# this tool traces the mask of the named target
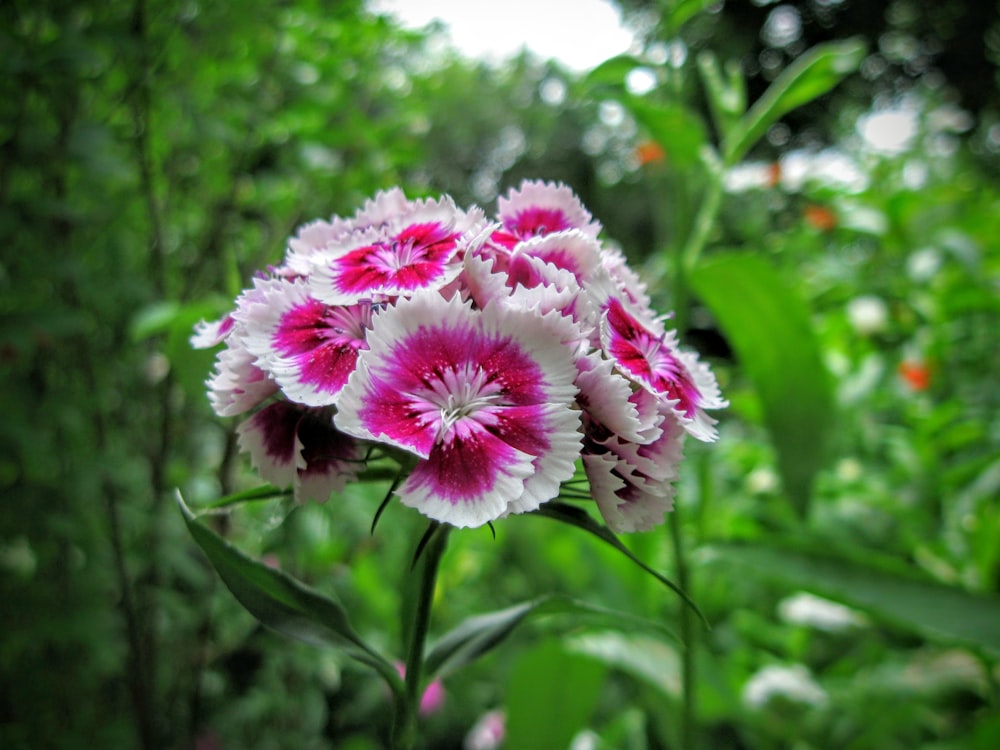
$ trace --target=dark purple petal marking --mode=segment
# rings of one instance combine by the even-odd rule
[[[573,224],[562,210],[542,207],[530,207],[517,212],[512,218],[505,220],[504,225],[509,233],[523,240],[573,228]]]
[[[306,463],[306,468],[299,473],[314,473],[327,474],[333,471],[354,474],[358,472],[355,463],[363,457],[363,450],[356,439],[336,429],[327,412],[307,412],[302,418],[298,426],[298,436],[302,446],[302,456]]]
[[[262,436],[262,444],[265,455],[273,464],[284,465],[295,465],[297,456],[296,436],[299,421],[302,416],[302,409],[286,401],[278,401],[257,412],[250,420],[254,429]]]

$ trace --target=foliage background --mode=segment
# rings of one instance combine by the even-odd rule
[[[295,226],[315,217],[350,213],[368,196],[389,185],[486,205],[525,176],[566,181],[648,278],[659,309],[677,308],[690,342],[713,360],[732,403],[717,447],[691,446],[679,499],[693,595],[714,627],[695,642],[698,741],[705,747],[985,748],[997,746],[1000,553],[998,372],[998,23],[995,3],[726,2],[678,20],[704,3],[622,2],[642,41],[638,56],[657,88],[640,97],[621,84],[633,62],[581,77],[525,54],[497,70],[453,57],[436,34],[401,30],[356,2],[52,2],[0,6],[0,371],[3,377],[0,429],[0,594],[4,603],[0,664],[0,746],[9,747],[371,748],[385,739],[386,696],[378,682],[333,654],[286,641],[261,628],[235,603],[193,544],[171,499],[176,487],[196,506],[256,481],[235,451],[232,426],[211,416],[202,387],[213,357],[186,344],[193,322],[220,314],[255,270],[277,260]],[[551,619],[518,633],[500,652],[448,680],[446,709],[425,720],[429,747],[456,747],[483,710],[503,705],[513,733],[532,735],[531,701],[565,699],[572,733],[589,726],[597,747],[680,748],[681,650],[677,641]],[[253,505],[215,520],[217,531],[348,603],[357,627],[389,652],[400,650],[399,585],[419,520],[392,506],[374,536],[367,531],[384,487],[357,488],[323,506]],[[677,626],[679,604],[610,550],[537,518],[498,523],[497,534],[459,534],[445,561],[436,618],[443,624],[554,590]],[[868,41],[865,61],[839,87],[776,123],[730,178],[693,289],[677,286],[670,256],[690,233],[707,184],[689,123],[710,143],[719,139],[696,59],[706,49],[743,67],[750,101],[812,43],[859,34]],[[782,363],[752,378],[739,313],[712,299],[712,260],[735,248],[751,251],[805,315],[805,340],[784,342],[795,351],[815,340],[831,383],[832,413],[806,422],[830,443],[805,504],[795,509],[779,478],[795,447],[767,431],[767,388],[782,390]],[[757,705],[744,699],[747,683],[767,665],[801,665],[826,697],[810,701],[802,692]],[[831,632],[790,618],[781,603],[802,590],[854,605],[864,620]],[[881,153],[860,137],[857,123],[877,110],[908,112],[916,130],[902,149]],[[672,573],[673,545],[665,530],[626,540],[641,558]],[[785,42],[764,32],[777,7],[798,11],[801,33]],[[845,181],[822,169],[830,155],[847,159],[858,179]],[[567,696],[556,678],[572,669],[578,687]],[[866,320],[857,299],[882,302]]]

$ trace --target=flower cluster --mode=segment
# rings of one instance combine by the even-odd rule
[[[567,186],[532,180],[500,198],[492,222],[480,208],[460,209],[451,198],[409,200],[399,188],[379,193],[352,216],[305,224],[290,241],[283,264],[259,275],[222,320],[200,324],[191,342],[202,347],[225,343],[208,383],[210,401],[219,416],[250,415],[238,426],[239,444],[266,481],[293,488],[297,500],[322,500],[360,475],[369,459],[391,453],[410,471],[395,491],[403,503],[435,519],[460,527],[479,526],[508,514],[532,511],[556,496],[582,470],[605,521],[613,531],[643,530],[659,524],[671,506],[684,435],[707,441],[716,439],[715,422],[705,411],[726,406],[710,368],[679,346],[676,335],[651,308],[646,291],[619,251],[601,242],[601,227]]]

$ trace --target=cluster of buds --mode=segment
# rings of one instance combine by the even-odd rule
[[[462,209],[449,197],[410,201],[399,188],[378,193],[352,217],[307,223],[289,242],[283,264],[259,275],[222,320],[200,324],[192,341],[201,348],[224,343],[208,383],[210,401],[219,416],[245,416],[238,428],[239,443],[265,481],[293,488],[297,500],[323,500],[359,477],[369,462],[394,457],[408,473],[395,490],[401,502],[440,522],[474,528],[510,514],[528,512],[559,496],[566,483],[585,480],[609,529],[634,532],[656,526],[671,507],[684,436],[710,442],[716,438],[715,421],[706,411],[726,406],[709,366],[680,347],[676,335],[652,309],[646,290],[619,250],[601,240],[601,227],[567,186],[531,180],[499,199],[494,220],[480,208]]]

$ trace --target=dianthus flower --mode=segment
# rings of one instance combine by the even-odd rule
[[[560,344],[573,333],[569,324],[555,312],[545,316],[492,304],[479,311],[455,296],[448,300],[434,292],[419,294],[379,313],[369,339],[370,349],[360,356],[359,366],[341,397],[335,421],[345,432],[409,451],[419,459],[399,492],[401,499],[431,517],[458,526],[479,526],[509,512],[531,511],[558,494],[560,484],[572,477],[580,446],[580,412],[573,408],[575,396],[573,352]]]
[[[220,321],[199,324],[191,343],[200,347],[223,345],[208,383],[211,405],[220,416],[243,416],[238,442],[265,480],[293,488],[297,500],[322,500],[364,474],[366,461],[393,457],[405,473],[394,490],[401,501],[434,519],[459,527],[480,526],[510,514],[529,512],[560,496],[567,482],[585,481],[606,523],[614,531],[637,531],[654,527],[671,508],[685,434],[707,442],[716,438],[715,421],[706,411],[726,406],[708,366],[682,347],[651,307],[646,289],[618,249],[601,241],[601,226],[566,185],[529,180],[499,199],[493,224],[477,206],[463,211],[448,197],[410,201],[398,187],[378,194],[353,215],[306,223],[289,241],[284,263],[261,274]]]

